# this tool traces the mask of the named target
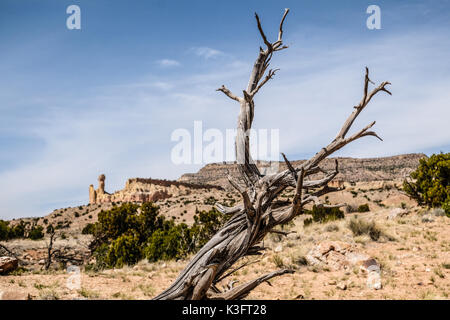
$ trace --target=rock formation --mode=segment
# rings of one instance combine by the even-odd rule
[[[221,190],[221,187],[203,184],[205,185],[190,184],[182,182],[156,179],[132,178],[127,180],[124,189],[115,192],[111,194],[105,191],[105,175],[101,174],[98,179],[100,185],[96,191],[91,184],[89,188],[89,199],[91,204],[101,203],[124,202],[154,202],[175,196],[190,194],[192,189],[209,189],[213,188]]]
[[[95,190],[93,185],[91,184],[89,187],[89,203],[92,204],[96,203],[97,194]]]
[[[17,269],[18,265],[18,259],[17,259],[13,257],[3,256],[5,257],[0,257],[0,274],[5,274],[16,269]]]
[[[357,159],[359,158],[342,157],[336,158],[339,162],[339,174],[337,175],[333,186],[339,187],[345,182],[391,181],[398,180],[402,180],[418,167],[419,159],[426,157],[426,154],[404,154],[390,157],[370,158]],[[188,173],[181,176],[177,181],[195,184],[202,184],[209,183],[220,186],[226,189],[232,189],[227,178],[227,173],[234,177],[238,177],[237,164],[233,163],[228,164],[222,163],[213,163],[205,166],[196,173]],[[334,158],[330,158],[324,160],[321,164],[321,168],[326,171],[334,169]],[[270,166],[270,163],[265,161],[256,161],[257,166],[262,171]],[[305,160],[298,160],[291,162],[295,168],[302,164]],[[311,179],[319,179],[324,177],[323,173],[318,173],[311,176]],[[279,162],[279,171],[285,170],[286,166],[284,162]]]
[[[321,243],[320,243],[312,249],[310,251],[305,257],[309,264],[313,266],[326,266],[333,270],[347,270],[356,267],[364,273],[367,274],[367,286],[372,289],[378,290],[382,287],[380,275],[381,271],[379,263],[373,258],[361,252],[357,249],[356,245],[339,241],[326,241]],[[344,286],[339,289],[345,290],[346,286]]]
[[[102,195],[105,194],[105,176],[106,175],[102,174],[98,177],[98,187],[99,185],[97,192],[98,195]]]

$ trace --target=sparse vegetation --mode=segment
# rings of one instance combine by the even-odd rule
[[[28,237],[33,240],[38,240],[43,238],[44,237],[43,228],[42,226],[33,226],[30,231]]]
[[[10,226],[10,223],[6,221],[0,220],[0,240],[8,240],[20,238],[26,238],[34,240],[42,239],[44,235],[42,226],[30,223],[29,221],[25,222],[22,220],[14,226]]]
[[[313,210],[305,210],[305,214],[309,214],[313,216],[304,220],[304,225],[306,226],[310,225],[314,222],[321,223],[338,220],[344,218],[344,214],[339,208],[333,207],[335,208],[323,207],[319,207],[314,205],[312,209]]]
[[[370,211],[368,204],[363,204],[359,206],[357,211],[361,213],[363,212],[367,212]]]
[[[217,202],[217,198],[216,200],[213,196],[212,196],[208,197],[208,198],[204,200],[204,204],[209,205],[213,205]]]
[[[415,171],[411,173],[412,182],[405,180],[403,184],[404,191],[412,198],[416,200],[419,205],[426,205],[429,207],[442,207],[450,218],[450,153],[441,153],[439,154],[433,154],[429,159],[421,159],[419,166]]]
[[[88,224],[81,233],[94,235],[94,239],[90,245],[97,262],[96,268],[113,267],[121,267],[125,265],[133,265],[144,257],[151,261],[176,259],[184,256],[189,253],[194,252],[209,240],[209,239],[226,220],[222,214],[215,210],[198,212],[194,219],[194,224],[190,227],[184,223],[176,224],[174,219],[168,220],[159,215],[159,208],[151,203],[144,203],[140,206],[135,204],[123,204],[106,211],[101,211],[98,216],[98,222],[94,224]]]
[[[368,235],[373,241],[378,241],[382,233],[381,231],[374,221],[370,221],[370,222],[355,217],[351,219],[350,220],[348,224],[349,229],[351,230],[354,236]]]

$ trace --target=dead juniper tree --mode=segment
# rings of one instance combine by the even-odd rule
[[[47,270],[50,268],[52,262],[52,258],[56,253],[57,252],[53,250],[53,244],[55,239],[56,241],[56,233],[54,228],[53,225],[49,225],[48,231],[47,231],[50,235],[50,237],[49,242],[47,246],[47,257],[45,260],[44,268]]]
[[[278,39],[274,42],[269,42],[262,28],[259,17],[255,14],[258,29],[266,48],[260,48],[258,56],[254,64],[247,87],[240,96],[234,94],[224,86],[217,89],[240,105],[235,146],[236,156],[241,182],[228,175],[229,182],[242,196],[242,203],[231,208],[218,205],[217,209],[224,214],[232,215],[228,221],[192,259],[169,288],[154,298],[157,299],[241,299],[261,283],[277,276],[294,271],[285,269],[266,274],[252,281],[235,287],[231,285],[222,292],[216,284],[241,267],[231,268],[241,258],[252,255],[259,255],[264,248],[261,242],[269,232],[274,232],[276,226],[286,224],[303,213],[304,206],[310,203],[319,206],[331,206],[321,203],[319,197],[339,189],[327,185],[338,173],[338,165],[337,160],[334,171],[325,173],[325,177],[317,180],[308,179],[309,176],[322,170],[319,165],[327,157],[351,142],[365,136],[375,136],[381,140],[375,132],[369,129],[376,123],[373,122],[354,134],[347,136],[354,121],[375,95],[381,91],[391,94],[385,87],[390,82],[384,82],[369,92],[369,73],[366,67],[363,97],[345,122],[335,138],[311,158],[295,168],[283,154],[288,169],[274,174],[262,175],[250,156],[250,144],[248,132],[251,128],[254,115],[254,97],[258,92],[274,75],[277,70],[267,70],[273,54],[287,48],[283,43],[283,24],[290,9],[286,9],[279,25]],[[288,187],[294,188],[295,192],[293,201],[282,201],[277,198]]]

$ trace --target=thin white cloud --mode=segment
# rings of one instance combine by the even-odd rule
[[[206,59],[214,58],[220,56],[224,55],[224,53],[222,51],[215,49],[207,47],[193,47],[195,48],[191,48],[191,51],[198,56],[203,58]]]
[[[151,84],[155,87],[162,90],[169,90],[173,88],[173,84],[167,82],[161,81],[157,81]]]
[[[170,59],[161,59],[156,61],[159,66],[164,67],[176,67],[182,65],[178,61]]]

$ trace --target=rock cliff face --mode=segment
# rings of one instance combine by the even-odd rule
[[[358,182],[377,181],[402,180],[418,167],[419,159],[427,156],[424,154],[406,154],[389,157],[373,158],[366,158],[360,159],[356,158],[342,157],[326,159],[322,162],[321,167],[326,171],[334,169],[334,159],[337,159],[339,163],[339,173],[335,179],[334,184],[339,184],[343,182]],[[227,170],[233,176],[238,176],[237,164],[229,164],[215,163],[206,165],[196,173],[190,173],[182,175],[177,181],[195,184],[203,184],[207,183],[220,186],[227,189],[230,188],[227,178]],[[258,161],[257,164],[261,171],[267,169],[270,165],[268,162]],[[279,165],[279,171],[287,169],[285,163],[281,162]],[[292,161],[294,166],[300,165],[304,160]],[[322,177],[322,173],[311,176],[311,179]]]
[[[111,194],[105,191],[105,175],[100,175],[98,179],[98,187],[96,191],[93,185],[89,185],[89,200],[91,204],[118,202],[141,202],[162,200],[173,196],[188,195],[195,189],[209,189],[213,188],[231,190],[227,177],[228,172],[233,176],[239,176],[236,164],[213,163],[205,166],[196,173],[188,173],[181,176],[177,181],[137,178],[128,179],[124,189]],[[421,158],[427,156],[423,154],[406,154],[388,157],[359,159],[355,158],[336,158],[339,163],[339,174],[329,185],[339,187],[345,182],[393,181],[403,179],[416,169]],[[321,168],[327,171],[334,170],[334,158],[323,160]],[[257,164],[262,172],[268,169],[271,163],[258,160]],[[286,166],[284,162],[280,162],[278,171],[285,170]],[[318,173],[309,178],[314,179],[323,177],[324,173]],[[294,166],[300,165],[304,160],[292,161]]]
[[[175,196],[186,195],[190,194],[193,189],[222,189],[222,187],[205,184],[193,184],[182,182],[156,179],[132,178],[127,180],[124,189],[115,192],[111,194],[105,191],[105,177],[102,173],[99,178],[99,188],[95,191],[93,185],[90,185],[89,190],[89,198],[90,204],[108,203],[115,202],[145,202],[150,201],[154,202]]]

